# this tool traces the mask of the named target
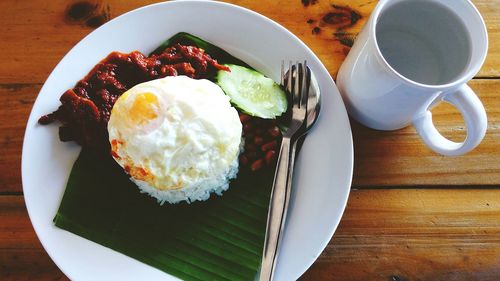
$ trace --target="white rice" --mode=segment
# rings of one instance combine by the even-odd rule
[[[236,178],[239,166],[239,157],[236,157],[235,159],[228,168],[226,172],[203,180],[189,186],[186,186],[180,189],[170,190],[160,190],[153,187],[146,182],[132,178],[130,178],[140,189],[141,193],[145,193],[156,199],[161,206],[166,202],[173,204],[185,201],[189,203],[196,201],[203,201],[207,200],[212,192],[220,196],[221,196],[223,192],[227,190],[229,186],[230,180]]]

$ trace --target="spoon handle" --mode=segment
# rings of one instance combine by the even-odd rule
[[[268,281],[273,280],[276,263],[278,256],[279,245],[281,240],[286,218],[287,209],[291,191],[292,179],[295,154],[295,142],[285,136],[282,140],[272,189],[266,229],[266,239],[264,243],[262,266],[260,272],[259,281]]]

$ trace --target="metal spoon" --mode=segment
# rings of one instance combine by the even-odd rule
[[[321,106],[321,93],[319,85],[315,76],[311,70],[311,82],[309,92],[310,90],[308,102],[307,122],[306,126],[311,129],[319,117]],[[292,146],[292,153],[297,153],[301,150],[303,143],[305,139],[305,135],[303,135],[297,142],[293,148]],[[289,77],[286,74],[285,77]]]
[[[259,278],[260,281],[269,281],[274,279],[274,272],[278,256],[280,243],[284,227],[290,198],[294,163],[294,159],[296,155],[297,141],[304,137],[317,120],[320,108],[320,101],[319,88],[309,68],[304,64],[298,63],[292,67],[291,62],[289,71],[285,74],[284,67],[282,63],[282,85],[286,85],[287,92],[294,97],[292,118],[290,126],[284,134],[279,156],[271,197],[263,254],[262,266]],[[302,104],[297,106],[297,95]],[[302,114],[301,121],[296,119]],[[297,122],[301,123],[299,129]]]

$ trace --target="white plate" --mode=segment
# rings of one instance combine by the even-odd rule
[[[58,108],[60,95],[78,81],[99,61],[112,51],[129,52],[137,49],[148,54],[165,39],[181,31],[189,32],[217,45],[278,81],[281,60],[306,60],[316,76],[322,92],[322,111],[317,124],[306,140],[297,163],[294,186],[289,215],[277,269],[277,280],[293,280],[299,277],[316,259],[330,240],[341,218],[349,194],[353,165],[353,149],[351,131],[347,115],[339,93],[327,70],[309,48],[294,35],[278,24],[252,11],[228,4],[204,1],[177,1],[146,6],[123,15],[105,24],[80,41],[60,62],[46,81],[34,105],[28,122],[23,146],[22,177],[25,200],[31,221],[42,244],[50,256],[62,271],[72,280],[175,280],[172,276],[124,255],[68,232],[55,227],[52,221],[61,200],[71,167],[81,149],[76,144],[59,142],[56,125],[48,126],[37,125],[37,118]]]

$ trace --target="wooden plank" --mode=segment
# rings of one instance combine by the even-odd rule
[[[52,261],[42,247],[33,229],[28,217],[22,196],[0,196],[0,280],[7,280],[68,280]]]
[[[472,1],[477,7],[484,19],[487,27],[489,39],[489,48],[486,60],[481,70],[478,74],[478,76],[483,77],[500,77],[500,67],[499,69],[500,61],[500,16],[499,18],[500,10],[500,6],[498,2],[485,0],[480,1]]]
[[[476,79],[470,83],[485,104],[489,120],[488,131],[484,140],[479,147],[467,155],[459,157],[444,157],[436,154],[428,149],[420,140],[413,127],[391,132],[383,132],[368,129],[352,121],[352,126],[355,149],[355,165],[353,183],[354,187],[362,187],[379,186],[383,187],[398,186],[439,185],[490,185],[500,184],[500,115],[500,100],[497,96],[500,80]],[[22,144],[25,127],[31,106],[41,85],[13,85],[0,87],[0,104],[6,105],[4,110],[0,111],[0,120],[6,120],[0,123],[0,153],[2,157],[0,163],[0,170],[4,172],[0,178],[0,192],[21,192],[20,167]],[[465,136],[464,126],[460,115],[450,106],[440,106],[434,110],[435,120],[444,134],[453,139],[459,141]]]
[[[421,280],[500,280],[500,190],[455,190],[451,189],[435,190],[410,189],[400,190],[365,190],[352,192],[344,216],[334,237],[317,261],[302,278],[303,281],[328,280],[382,280],[386,281]]]
[[[21,181],[21,164],[22,144],[26,125],[32,106],[41,87],[41,84],[10,84],[8,85],[0,85],[0,104],[2,104],[2,110],[0,110],[0,171],[2,171],[0,178],[0,192],[19,192],[22,190]]]
[[[76,43],[93,30],[95,25],[141,6],[154,2],[150,0],[139,0],[125,1],[113,0],[99,1],[95,0],[79,1],[56,0],[52,1],[35,0],[31,1],[0,0],[0,33],[3,37],[0,41],[0,60],[4,65],[0,70],[0,84],[11,83],[42,83],[57,63]],[[346,54],[353,39],[368,17],[376,2],[369,0],[351,0],[309,1],[315,5],[303,6],[302,0],[284,1],[273,1],[233,0],[232,2],[259,12],[280,23],[293,32],[309,46],[320,58],[333,76],[337,71]],[[500,38],[500,1],[476,0],[474,2],[482,13],[488,26],[490,42],[498,42]],[[500,44],[490,44],[490,51],[485,65],[478,75],[482,77],[499,77],[500,51]],[[74,3],[90,3],[90,13],[74,9]],[[332,14],[341,14],[341,18],[330,17],[329,24],[321,19]],[[313,29],[317,27],[320,32],[313,35]],[[73,17],[67,14],[71,9]]]
[[[40,248],[32,249],[1,249],[0,254],[0,274],[1,280],[8,281],[35,280],[44,281],[48,280],[55,281],[71,280],[60,271],[40,245]]]
[[[500,190],[490,189],[395,189],[391,190],[353,190],[341,223],[334,237],[311,269],[303,276],[302,280],[495,280],[500,280],[500,198]],[[34,233],[26,213],[22,196],[0,196],[0,275],[3,280],[63,280],[63,274],[55,267],[41,247]]]

